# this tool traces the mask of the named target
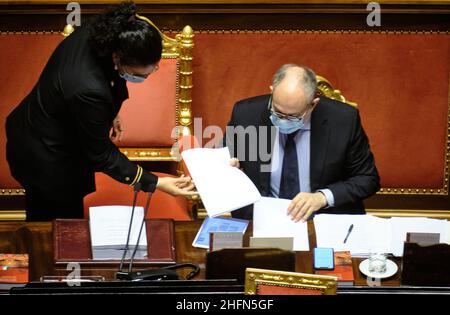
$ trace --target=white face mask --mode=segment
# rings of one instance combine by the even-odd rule
[[[279,131],[284,134],[290,134],[295,132],[304,127],[305,123],[305,118],[308,112],[306,112],[300,117],[296,117],[279,113],[273,110],[272,103],[272,97],[270,97],[268,105],[268,109],[271,113],[270,118],[271,121],[274,126],[278,127]],[[285,117],[280,117],[281,114]]]
[[[284,119],[282,119],[272,114],[270,116],[270,121],[271,119],[273,125],[279,128],[279,131],[284,134],[290,134],[304,127],[304,119],[302,118],[301,120],[297,121],[292,121]]]
[[[117,64],[116,64],[114,68],[118,71],[120,77],[129,82],[136,83],[140,83],[144,82],[147,77],[146,75],[145,77],[141,76],[133,75],[126,72],[121,73]]]

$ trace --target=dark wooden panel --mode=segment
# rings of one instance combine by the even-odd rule
[[[138,6],[140,13],[145,14],[164,30],[179,30],[189,23],[195,30],[246,29],[312,29],[316,30],[331,29],[360,29],[369,30],[374,29],[366,25],[366,17],[369,12],[363,4],[228,4],[172,4],[142,4]],[[376,29],[391,30],[395,29],[410,30],[450,30],[450,5],[423,5],[387,4],[382,6],[381,26]],[[67,12],[65,5],[0,5],[1,30],[60,30],[66,23]],[[82,20],[102,11],[109,6],[103,4],[81,4]]]
[[[55,268],[53,264],[52,227],[52,222],[20,223],[16,222],[4,223],[0,222],[0,253],[28,253],[30,256],[30,280],[37,282],[42,275],[66,275],[72,271],[62,267]],[[191,263],[200,264],[201,272],[195,279],[203,279],[205,275],[205,260],[206,250],[192,247],[192,241],[201,225],[202,221],[197,221],[185,222],[179,221],[175,223],[175,241],[176,257],[177,263]],[[311,252],[297,252],[296,259],[296,272],[313,272],[312,266],[313,262]],[[82,268],[81,272],[81,276],[100,275],[105,276],[107,280],[113,280],[117,269],[109,267],[108,268],[86,269]],[[367,285],[364,276],[355,268],[355,284],[360,285]],[[390,280],[382,281],[382,285],[400,285],[400,272],[397,276]],[[312,221],[308,226],[310,242],[314,243],[315,236]],[[247,239],[253,233],[250,226],[245,235]],[[360,260],[355,258],[353,265],[357,267]]]

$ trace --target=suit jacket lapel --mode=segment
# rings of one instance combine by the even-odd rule
[[[259,177],[261,187],[260,188],[261,195],[268,196],[270,192],[270,180],[271,176],[270,167],[272,156],[274,142],[274,138],[271,131],[274,126],[270,120],[270,114],[268,110],[264,110],[261,116],[261,122],[260,126],[267,129],[262,133],[258,129],[258,146],[259,150],[258,155],[260,155],[262,151],[266,150],[270,157],[268,161],[261,161],[261,157],[257,159],[257,170],[259,173],[260,179]],[[266,139],[266,148],[260,148],[259,144]],[[261,140],[260,137],[264,137]]]
[[[324,165],[327,152],[329,137],[329,126],[327,122],[327,117],[324,117],[323,108],[322,106],[327,106],[319,103],[312,113],[311,124],[310,151],[310,176],[311,190],[314,191],[319,188],[320,183],[324,168]]]

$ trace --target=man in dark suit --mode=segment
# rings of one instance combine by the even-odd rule
[[[367,137],[362,127],[358,110],[352,106],[324,97],[316,97],[317,80],[313,71],[305,67],[289,64],[281,67],[273,77],[272,94],[254,97],[240,101],[235,104],[227,130],[226,142],[234,158],[231,163],[242,168],[259,190],[261,195],[292,200],[287,210],[294,221],[307,220],[315,213],[350,214],[365,214],[363,199],[373,195],[380,187],[378,174]],[[234,217],[251,219],[253,214],[252,205],[232,212]]]

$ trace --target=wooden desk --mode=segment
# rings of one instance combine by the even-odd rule
[[[55,267],[53,262],[52,227],[52,222],[46,222],[29,223],[21,222],[0,222],[0,252],[5,253],[28,253],[30,256],[30,281],[39,281],[41,276],[53,276],[55,275],[64,276],[71,272],[62,267]],[[192,247],[192,243],[201,225],[202,221],[177,221],[175,225],[176,259],[177,263],[187,263],[187,262],[199,264],[201,268],[201,273],[194,279],[204,279],[205,275],[205,262],[206,250]],[[296,259],[296,272],[314,273],[312,251],[308,252],[297,252]],[[107,281],[115,278],[116,269],[81,269],[81,276],[103,275]],[[355,281],[355,286],[364,286],[368,285],[365,277],[361,273],[358,268],[361,259],[354,257],[353,262]],[[398,286],[401,282],[400,276],[401,272],[399,271],[395,276],[387,280],[382,280],[381,285],[386,286]],[[315,248],[315,235],[313,223],[310,221],[308,226],[310,242],[310,248]],[[245,239],[246,243],[252,232],[252,228],[249,227]],[[399,270],[401,270],[400,259],[394,259],[399,266]]]

